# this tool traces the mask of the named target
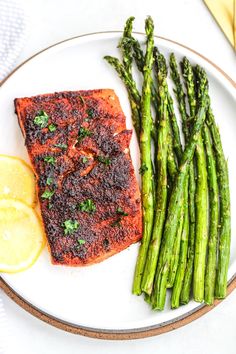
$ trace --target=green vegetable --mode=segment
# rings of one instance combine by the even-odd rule
[[[205,289],[204,300],[206,304],[212,305],[214,301],[215,281],[216,277],[217,259],[218,228],[219,224],[219,193],[217,180],[217,176],[216,163],[212,145],[210,133],[209,129],[206,124],[204,124],[203,131],[203,136],[205,145],[207,161],[208,180],[209,190],[209,207],[210,211],[209,215],[209,233],[208,250],[206,270],[205,277]]]
[[[139,169],[140,176],[141,175],[143,175],[148,169],[148,168],[145,163],[142,163]]]
[[[143,216],[143,235],[136,265],[133,286],[133,293],[137,295],[141,295],[141,282],[146,260],[147,253],[152,231],[154,211],[153,186],[152,187],[153,172],[151,154],[151,131],[152,127],[151,106],[151,84],[152,80],[151,75],[153,63],[153,57],[154,39],[153,35],[154,27],[151,17],[148,17],[145,22],[145,28],[147,39],[146,48],[144,77],[142,90],[141,109],[142,117],[140,139],[140,150],[142,165],[145,165],[146,169],[141,176],[142,188],[141,192]]]
[[[79,204],[78,209],[83,212],[92,213],[96,211],[96,206],[92,200],[90,199],[88,199],[84,201]]]
[[[54,165],[56,161],[56,158],[52,156],[46,156],[45,158],[44,156],[44,161],[50,164],[53,164]]]
[[[121,50],[122,52],[123,64],[128,73],[131,74],[132,64],[132,53],[130,44],[129,40],[131,37],[132,36],[133,22],[135,18],[134,17],[130,17],[126,22],[125,29],[124,27],[123,35],[120,41],[118,46]]]
[[[94,118],[94,115],[95,113],[93,108],[90,108],[86,110],[86,112],[89,118]]]
[[[64,228],[64,233],[65,235],[69,235],[75,232],[79,227],[79,223],[75,220],[67,219],[69,220],[67,220],[62,223],[62,227]]]
[[[85,137],[88,137],[92,135],[92,133],[89,129],[82,127],[79,129],[78,138],[78,142],[82,141]]]
[[[154,291],[152,295],[153,308],[163,310],[165,303],[166,293],[170,262],[174,242],[180,216],[181,208],[184,201],[183,191],[186,179],[189,169],[189,164],[193,156],[197,140],[198,140],[199,134],[205,119],[205,113],[208,106],[208,101],[206,96],[204,96],[198,110],[190,139],[186,146],[182,156],[180,167],[174,183],[170,197],[167,216],[166,218],[163,236],[163,241],[159,257],[154,286]]]
[[[179,307],[181,291],[184,278],[187,260],[188,245],[189,229],[188,205],[188,184],[186,180],[186,185],[184,188],[184,220],[181,238],[180,251],[179,261],[176,275],[172,292],[171,301],[171,307],[173,308],[177,308]]]
[[[54,146],[62,149],[67,149],[68,145],[67,147],[67,144],[62,144],[58,143],[60,144],[54,144]]]
[[[82,105],[86,104],[85,103],[85,102],[84,98],[80,95],[78,95],[78,96],[80,100]]]
[[[111,163],[111,159],[103,156],[97,156],[97,160],[102,163],[106,165],[110,165]]]
[[[208,195],[207,172],[206,160],[205,151],[201,135],[200,135],[197,142],[196,147],[196,168],[197,172],[195,200],[196,211],[195,248],[194,263],[193,286],[193,296],[195,301],[202,302],[204,299],[205,277],[206,263],[206,259],[208,240]],[[205,94],[206,88],[203,81],[201,80],[197,84],[198,102],[202,100],[202,96]]]
[[[114,222],[111,223],[111,227],[117,227],[115,226],[120,227],[121,226],[121,222],[122,218],[121,217],[117,218]]]
[[[189,217],[190,220],[189,231],[188,257],[185,275],[182,287],[181,298],[181,302],[185,303],[189,302],[191,285],[192,281],[193,267],[194,252],[195,240],[195,189],[196,189],[194,161],[191,161],[189,168],[189,177],[187,181],[186,188],[188,188]],[[176,59],[173,52],[170,57],[170,61],[171,75],[173,81],[175,85],[175,92],[178,102],[179,111],[181,116],[183,132],[184,132],[185,142],[187,142],[189,138],[191,131],[188,124],[189,120],[186,110],[185,94],[183,88],[181,81],[180,75],[177,64]],[[191,118],[194,122],[196,111],[196,104],[194,107],[193,102],[195,102],[195,93],[192,89],[192,85],[191,81],[193,76],[188,68],[186,66],[182,67],[185,84],[187,91]]]
[[[56,192],[47,190],[45,191],[44,192],[41,196],[43,199],[50,199],[53,195],[53,194]]]
[[[88,158],[86,157],[82,157],[82,161],[84,164],[88,162]]]
[[[52,124],[51,123],[48,127],[48,129],[51,133],[52,132],[56,131],[57,127],[56,129],[56,125]]]
[[[220,134],[217,126],[215,120],[211,107],[210,106],[207,112],[207,117],[206,122],[210,130],[213,143],[214,152],[216,157],[216,161],[218,184],[219,189],[220,193],[220,217],[219,238],[218,261],[216,278],[215,293],[215,297],[220,299],[225,297],[227,293],[227,277],[229,264],[230,254],[231,232],[231,224],[230,201],[230,192],[229,185],[228,168],[227,161],[224,155]],[[207,83],[208,83],[207,77],[205,71],[197,65],[196,70],[196,74],[199,79],[203,82],[205,82],[206,90],[208,89]]]
[[[36,115],[34,119],[34,123],[38,126],[42,128],[46,127],[48,123],[49,117],[46,112],[45,113],[42,109],[41,111],[39,111],[37,115]]]
[[[195,215],[195,196],[196,190],[195,169],[193,160],[190,164],[189,175],[189,217],[190,221],[189,228],[189,235],[188,254],[186,267],[185,272],[180,299],[181,304],[188,303],[190,299],[190,294],[192,282],[193,274],[194,257],[195,245],[195,222],[196,224]],[[193,70],[191,65],[186,56],[181,63],[182,71],[187,92],[188,100],[189,107],[190,111],[191,120],[194,121],[197,105],[195,94],[195,83]],[[187,139],[190,133],[190,127],[186,126]]]
[[[151,295],[159,252],[166,213],[167,195],[167,158],[168,148],[167,141],[169,132],[168,131],[168,114],[167,107],[168,103],[167,94],[168,89],[166,79],[167,73],[165,65],[162,65],[163,57],[161,54],[154,57],[158,64],[159,69],[157,75],[158,86],[160,106],[159,111],[159,121],[157,143],[158,146],[156,159],[156,168],[158,172],[157,177],[156,197],[155,214],[151,240],[149,244],[142,280],[142,290],[147,294]]]
[[[80,244],[78,245],[83,245],[87,242],[83,239],[79,239],[76,241]]]
[[[119,207],[116,209],[116,213],[123,216],[128,216],[128,212],[127,214],[121,207]]]
[[[167,287],[171,289],[174,285],[175,280],[178,267],[179,263],[180,249],[181,243],[181,239],[183,232],[184,223],[186,218],[185,213],[186,212],[185,205],[187,204],[187,200],[184,200],[183,204],[181,209],[180,216],[178,223],[178,227],[175,239],[171,256],[170,261],[170,265],[168,279]],[[187,182],[185,188],[185,190],[187,186]],[[186,194],[185,197],[186,199]]]
[[[46,181],[46,185],[51,185],[53,181],[53,178],[52,177],[48,177]]]
[[[125,85],[129,96],[130,103],[132,114],[132,120],[137,136],[139,136],[140,132],[140,119],[141,121],[140,112],[140,106],[141,98],[135,82],[133,78],[127,71],[122,63],[120,63],[119,59],[109,56],[105,56],[104,58],[117,72],[119,76]]]

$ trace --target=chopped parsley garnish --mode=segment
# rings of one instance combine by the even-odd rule
[[[42,110],[41,111],[40,110],[36,116],[35,116],[34,120],[34,124],[36,124],[38,126],[42,128],[46,127],[48,123],[49,117],[47,114],[47,113]]]
[[[78,228],[79,227],[79,223],[75,220],[68,219],[67,221],[66,219],[66,221],[62,223],[62,227],[64,228],[64,234],[66,235],[74,233]]]
[[[65,144],[61,143],[63,144],[57,143],[59,144],[54,144],[54,146],[62,149],[67,149],[68,145],[67,147],[67,144]]]
[[[112,223],[111,222],[111,227],[117,227],[115,226],[120,227],[121,226],[121,222],[122,218],[120,216],[119,218]]]
[[[142,164],[139,170],[139,172],[142,176],[148,169],[148,167],[144,164]]]
[[[54,204],[49,203],[48,206],[49,211],[51,208],[52,210],[53,205]]]
[[[55,157],[51,156],[46,156],[44,159],[44,161],[50,164],[53,164],[54,165],[56,161]]]
[[[54,191],[45,190],[43,194],[40,196],[44,199],[49,199],[53,196],[54,192]]]
[[[77,240],[79,244],[79,245],[83,245],[87,242],[83,239],[79,239]]]
[[[48,130],[51,132],[57,131],[55,130],[57,129],[55,124],[51,124],[48,126]]]
[[[53,178],[52,177],[48,177],[46,181],[46,185],[51,185],[53,181]]]
[[[127,214],[121,207],[119,207],[116,209],[116,213],[121,216],[119,217],[112,223],[111,224],[112,227],[120,227],[121,225],[122,218],[125,216],[128,216],[128,212]]]
[[[82,161],[84,164],[88,162],[88,158],[87,157],[84,157],[83,156]]]
[[[108,166],[108,164],[109,166],[111,162],[110,158],[109,158],[102,156],[97,156],[97,160],[102,163]]]
[[[95,113],[93,108],[90,108],[86,110],[86,112],[89,118],[94,118],[94,113]]]
[[[80,95],[78,96],[80,100],[83,105],[85,104],[85,102],[84,98]]]
[[[92,134],[92,133],[89,129],[82,127],[79,129],[78,138],[78,142],[79,142],[86,137],[91,136]]]
[[[83,202],[82,202],[78,205],[78,209],[83,212],[92,213],[96,211],[96,206],[92,200],[90,199],[88,199]]]
[[[124,210],[122,208],[118,207],[116,211],[117,214],[124,216],[128,216],[128,213],[124,212]]]

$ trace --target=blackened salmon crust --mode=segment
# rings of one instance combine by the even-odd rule
[[[126,129],[125,117],[123,113],[118,99],[113,90],[108,89],[94,90],[46,94],[28,98],[21,98],[15,99],[15,107],[21,129],[25,138],[25,142],[37,179],[37,187],[43,221],[53,263],[76,266],[81,266],[99,262],[114,254],[119,252],[140,239],[142,234],[140,195],[129,151],[129,147],[132,131]]]

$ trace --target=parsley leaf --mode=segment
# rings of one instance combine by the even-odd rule
[[[89,129],[82,127],[79,129],[78,138],[78,142],[79,142],[86,137],[88,137],[92,135],[92,133]]]
[[[36,116],[35,116],[34,120],[34,124],[35,124],[40,127],[43,128],[47,126],[49,117],[46,112],[45,113],[42,109],[41,112],[40,110]]]
[[[87,242],[83,239],[79,239],[76,241],[80,244],[78,245],[83,245]]]
[[[43,194],[40,196],[44,199],[49,199],[53,196],[54,192],[54,191],[45,190]]]
[[[46,185],[51,185],[52,181],[53,183],[53,178],[52,177],[48,177],[46,181]]]
[[[86,110],[86,112],[89,118],[94,118],[94,115],[95,113],[93,108],[90,108]]]
[[[61,143],[63,144],[57,143],[59,144],[54,144],[54,146],[62,149],[67,149],[68,145],[67,147],[67,144],[65,144]]]
[[[128,213],[124,212],[124,210],[120,207],[118,207],[116,211],[117,214],[124,216],[128,216]]]
[[[79,223],[75,220],[68,219],[67,221],[66,219],[66,221],[62,223],[62,227],[64,228],[64,234],[66,235],[74,233],[78,228],[79,227]]]
[[[96,211],[96,206],[92,200],[90,199],[88,199],[83,202],[82,202],[78,205],[78,209],[83,212],[92,213]]]
[[[80,95],[78,96],[80,100],[83,105],[85,104],[85,102],[84,98]]]
[[[110,166],[111,162],[110,158],[109,158],[102,156],[97,156],[97,160],[102,163],[108,166],[109,164]]]
[[[44,156],[44,161],[50,164],[53,164],[54,165],[56,161],[55,157],[51,156],[46,156],[45,158]]]
[[[145,165],[147,164],[142,164],[139,170],[139,172],[142,176],[148,169],[149,168]]]
[[[83,156],[82,161],[84,164],[88,162],[88,158],[87,157],[84,157]]]
[[[51,132],[57,131],[55,130],[57,129],[55,124],[51,124],[48,126],[48,130]]]
[[[111,227],[117,227],[115,226],[120,227],[121,226],[121,222],[122,218],[120,217],[112,223],[111,224],[110,223]]]

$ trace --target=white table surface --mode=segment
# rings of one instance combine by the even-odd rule
[[[192,48],[209,58],[224,70],[230,77],[236,81],[236,58],[233,50],[211,16],[201,0],[111,0],[65,0],[43,0],[37,1],[23,0],[30,19],[30,34],[24,50],[18,60],[18,64],[40,50],[54,43],[70,37],[86,33],[107,30],[119,30],[123,28],[124,21],[132,14],[136,17],[135,27],[136,31],[143,31],[143,22],[146,15],[150,14],[154,19],[156,26],[156,34],[175,40]],[[189,325],[169,333],[156,337],[139,340],[117,342],[96,340],[63,332],[48,325],[33,317],[15,304],[0,290],[0,297],[3,301],[7,316],[9,329],[8,348],[5,352],[11,354],[16,353],[21,354],[82,353],[86,354],[93,353],[128,353],[132,351],[136,353],[156,353],[160,354],[169,353],[182,354],[186,353],[197,354],[223,354],[236,354],[235,330],[236,326],[236,291],[214,310]]]

